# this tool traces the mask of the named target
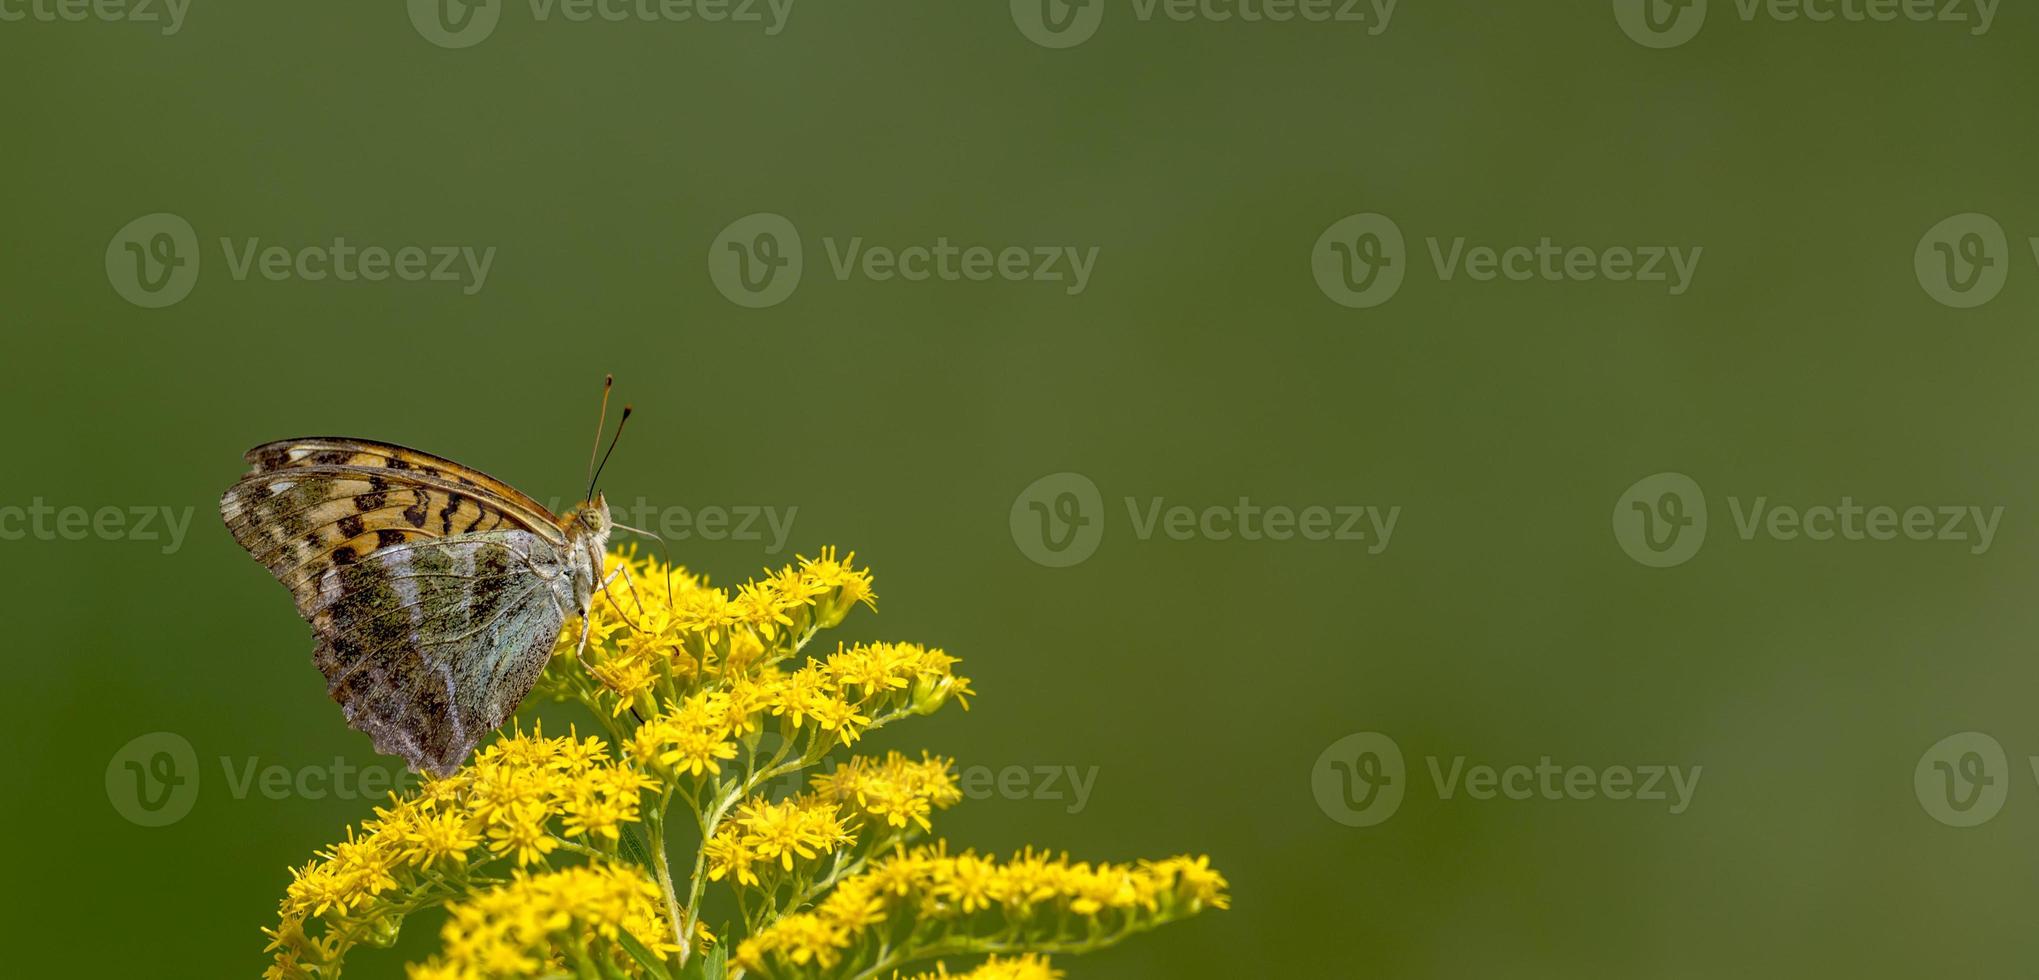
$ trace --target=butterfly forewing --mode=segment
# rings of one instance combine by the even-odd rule
[[[386,469],[345,465],[317,465],[259,472],[246,477],[227,492],[222,502],[222,516],[239,543],[298,596],[302,608],[303,592],[323,569],[352,562],[383,547],[419,540],[485,532],[507,527],[523,529],[563,545],[563,531],[548,518],[536,518],[478,485],[412,471],[391,472]]]
[[[250,475],[283,468],[317,466],[347,466],[418,471],[427,477],[447,479],[466,486],[486,491],[509,509],[521,510],[529,520],[554,520],[554,516],[542,504],[504,482],[459,463],[432,454],[394,444],[341,437],[306,437],[272,442],[249,450],[244,457],[251,465]]]

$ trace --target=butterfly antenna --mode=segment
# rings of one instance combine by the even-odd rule
[[[633,406],[626,405],[623,410],[618,427],[607,450],[603,454],[599,463],[595,468],[591,476],[586,499],[593,499],[595,488],[600,475],[616,446],[627,422],[633,412]]]
[[[590,486],[592,488],[596,470],[596,457],[600,449],[600,435],[606,426],[606,409],[613,384],[613,373],[605,376],[600,410],[597,427],[591,447],[590,458],[588,470]]]
[[[665,574],[669,605],[674,602],[671,579],[673,565],[668,544],[662,536],[650,531],[624,525],[612,523],[612,528],[645,536],[655,540],[659,543],[666,565]]]

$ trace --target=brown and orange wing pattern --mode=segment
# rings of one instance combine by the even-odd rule
[[[552,514],[531,498],[484,474],[433,455],[386,444],[337,439],[301,439],[268,444],[248,452],[254,468],[221,497],[221,514],[233,537],[293,593],[300,612],[309,615],[322,572],[356,562],[382,548],[410,542],[509,529],[525,530],[564,548],[565,534]]]
[[[418,472],[429,478],[448,480],[485,493],[512,509],[523,510],[528,521],[544,520],[556,524],[558,519],[539,502],[506,483],[477,470],[439,456],[395,444],[343,437],[304,437],[267,443],[249,450],[244,457],[252,466],[250,474],[286,468],[320,466],[354,466]]]

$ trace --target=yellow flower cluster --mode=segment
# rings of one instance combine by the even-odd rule
[[[346,838],[294,873],[279,910],[280,925],[269,933],[278,958],[273,977],[309,976],[307,966],[337,962],[345,944],[393,931],[401,915],[450,876],[465,876],[475,865],[501,858],[522,866],[538,862],[560,846],[562,836],[613,851],[622,824],[639,821],[640,792],[657,783],[611,757],[607,745],[599,738],[549,737],[536,733],[507,735],[479,750],[465,768],[445,779],[429,779],[412,793],[399,796]],[[315,940],[305,932],[307,918],[326,918],[326,927]]]
[[[710,881],[729,879],[738,884],[755,886],[760,883],[756,866],[778,864],[783,872],[793,871],[795,859],[812,860],[855,842],[855,838],[844,825],[836,804],[809,797],[799,797],[776,803],[755,799],[744,802],[705,845]]]
[[[971,692],[968,679],[953,674],[955,659],[938,650],[911,644],[871,644],[840,650],[829,658],[789,672],[773,667],[759,668],[754,675],[729,678],[725,685],[653,706],[648,698],[641,703],[652,711],[630,736],[628,754],[645,770],[692,780],[720,777],[723,763],[738,757],[738,740],[761,733],[767,719],[775,719],[778,733],[789,741],[805,733],[850,746],[868,729],[902,715],[932,712],[952,696],[965,703]]]
[[[662,898],[658,886],[626,866],[603,863],[532,875],[521,872],[510,882],[448,907],[448,919],[442,930],[444,956],[410,968],[409,980],[470,980],[555,973],[560,975],[603,976],[643,976],[634,954],[623,945],[624,934],[657,964],[674,951],[671,928],[660,909]]]
[[[937,962],[935,971],[918,973],[903,980],[1063,980],[1064,972],[1051,967],[1047,958],[1032,954],[1026,954],[1018,957],[1004,958],[994,956],[972,971],[962,974],[950,974],[945,965]]]
[[[785,916],[741,942],[733,962],[766,978],[812,977],[848,965],[854,972],[886,969],[885,951],[906,947],[966,949],[993,943],[1042,951],[1081,951],[1088,937],[1128,934],[1229,903],[1226,881],[1202,858],[1181,857],[1130,864],[1075,862],[1026,849],[1004,863],[969,852],[951,857],[944,846],[900,848],[859,875],[843,879],[815,910]]]
[[[882,726],[975,694],[944,651],[911,643],[840,644],[820,659],[802,653],[818,631],[838,625],[855,605],[875,605],[870,573],[828,549],[728,591],[650,557],[610,555],[606,566],[617,578],[594,598],[586,621],[563,629],[536,693],[585,705],[609,738],[503,733],[450,777],[426,780],[294,873],[270,936],[271,980],[334,980],[349,948],[392,943],[407,915],[430,906],[448,906],[441,954],[411,968],[411,980],[471,980],[523,976],[743,978],[896,977],[911,964],[935,963],[910,980],[1059,980],[1046,955],[1083,952],[1226,902],[1226,882],[1201,858],[1096,866],[1025,850],[1006,862],[915,844],[961,796],[951,759],[854,756],[828,771],[829,754]],[[733,942],[712,951],[703,915],[734,924]],[[939,958],[993,955],[966,974],[951,975]],[[675,809],[700,833],[673,838]],[[700,851],[676,864],[673,845],[695,840]]]
[[[713,833],[702,850],[708,877],[739,890],[746,927],[756,927],[771,916],[808,904],[845,876],[860,871],[870,857],[919,835],[931,827],[928,817],[934,809],[950,807],[961,798],[948,760],[929,757],[914,762],[894,751],[881,760],[855,756],[833,772],[809,776],[810,792],[775,803],[756,796],[742,803]]]
[[[854,757],[833,772],[815,775],[809,779],[817,795],[849,808],[869,821],[903,829],[914,823],[924,832],[932,829],[930,817],[934,809],[945,809],[960,801],[962,795],[952,773],[953,761],[924,755],[917,763],[896,752],[890,752],[881,762],[867,757]]]
[[[757,666],[786,658],[818,630],[837,625],[856,604],[876,607],[870,572],[854,567],[854,553],[838,560],[833,548],[823,548],[820,558],[804,559],[739,587],[733,594],[679,568],[630,552],[609,555],[604,574],[620,576],[593,597],[587,624],[588,650],[581,650],[579,623],[564,631],[556,648],[550,688],[557,697],[579,692],[560,672],[575,658],[586,655],[585,670],[607,696],[611,716],[633,709],[646,714],[660,700],[679,701],[684,688],[704,680],[741,678]]]

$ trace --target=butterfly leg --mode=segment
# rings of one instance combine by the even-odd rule
[[[591,628],[591,615],[584,613],[582,617],[583,624],[576,652],[576,659],[584,670],[590,670],[590,665],[585,658],[585,652],[590,638]]]
[[[577,659],[585,671],[591,667],[584,655],[589,641],[592,622],[592,611],[590,607],[582,611],[583,626],[576,655]],[[603,579],[601,587],[605,595],[609,597],[612,606],[621,614],[621,610],[608,590],[609,583],[615,579],[618,574],[627,574],[624,566],[619,564],[616,570]],[[628,618],[624,617],[627,623]]]
[[[640,596],[633,578],[630,574],[627,565],[619,564],[617,572],[621,573],[626,585],[636,604],[640,617],[645,615]]]
[[[644,613],[641,601],[638,597],[634,582],[628,571],[627,565],[619,564],[616,569],[602,581],[601,588],[620,618],[636,632],[641,633],[649,632],[638,623],[632,620],[609,590],[609,585],[619,574],[623,577],[638,608],[641,617]]]

